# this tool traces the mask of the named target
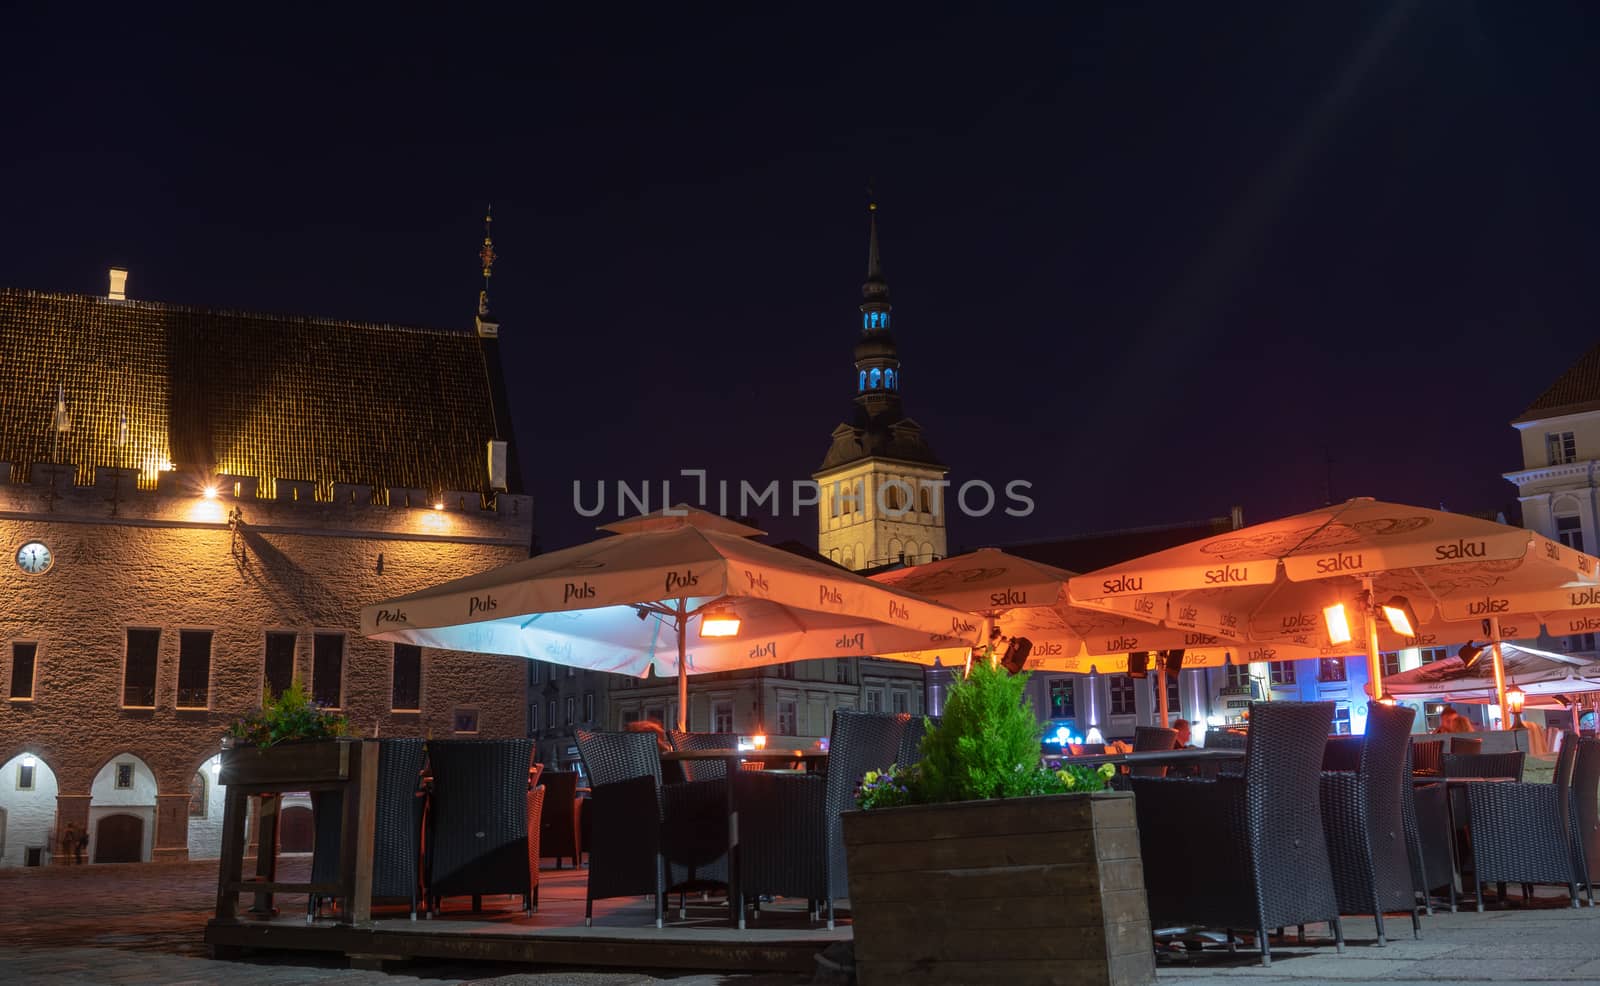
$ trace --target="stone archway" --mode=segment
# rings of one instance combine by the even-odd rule
[[[143,861],[144,833],[144,819],[133,814],[116,813],[102,816],[96,826],[93,863],[116,863],[139,862]]]

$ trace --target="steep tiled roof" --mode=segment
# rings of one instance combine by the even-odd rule
[[[1513,422],[1518,423],[1586,411],[1600,409],[1600,345],[1596,345],[1584,354]]]
[[[486,490],[488,441],[496,437],[491,384],[483,351],[476,335],[304,317],[210,310],[155,303],[0,289],[0,460],[20,469],[51,460],[53,441],[60,440],[54,459],[78,466],[78,482],[89,482],[96,467],[138,468],[142,485],[151,485],[158,471],[176,467],[258,478],[266,496],[277,478],[314,482],[321,496],[337,482],[436,490]],[[59,385],[72,427],[58,435],[52,426]]]
[[[1080,573],[1088,572],[1231,530],[1233,526],[1231,518],[1221,517],[1190,523],[1089,534],[1054,540],[1042,540],[1000,546],[1010,554]]]

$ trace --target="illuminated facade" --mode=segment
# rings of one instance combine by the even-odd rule
[[[358,734],[370,736],[523,735],[525,661],[418,649],[365,640],[357,631],[359,606],[527,557],[532,539],[532,502],[523,494],[500,374],[496,323],[483,297],[474,331],[448,332],[312,318],[218,311],[126,299],[116,277],[108,297],[0,290],[0,760],[0,866],[59,862],[66,830],[87,830],[89,861],[131,861],[216,855],[222,805],[212,769],[226,725],[261,705],[263,693],[298,678],[315,699],[345,712]],[[310,817],[290,798],[281,824],[285,844],[304,835]]]

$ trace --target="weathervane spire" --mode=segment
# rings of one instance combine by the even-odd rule
[[[489,306],[488,290],[493,267],[496,257],[492,239],[492,203],[486,209],[484,220],[484,237],[479,256],[482,265],[483,287],[480,292],[479,311],[480,317],[487,317],[490,311]]]

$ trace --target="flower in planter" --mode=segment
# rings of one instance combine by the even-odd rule
[[[266,700],[261,710],[231,724],[226,733],[239,745],[270,746],[284,741],[333,739],[352,735],[348,720],[345,716],[330,712],[310,701],[299,682],[295,681],[281,693]]]

